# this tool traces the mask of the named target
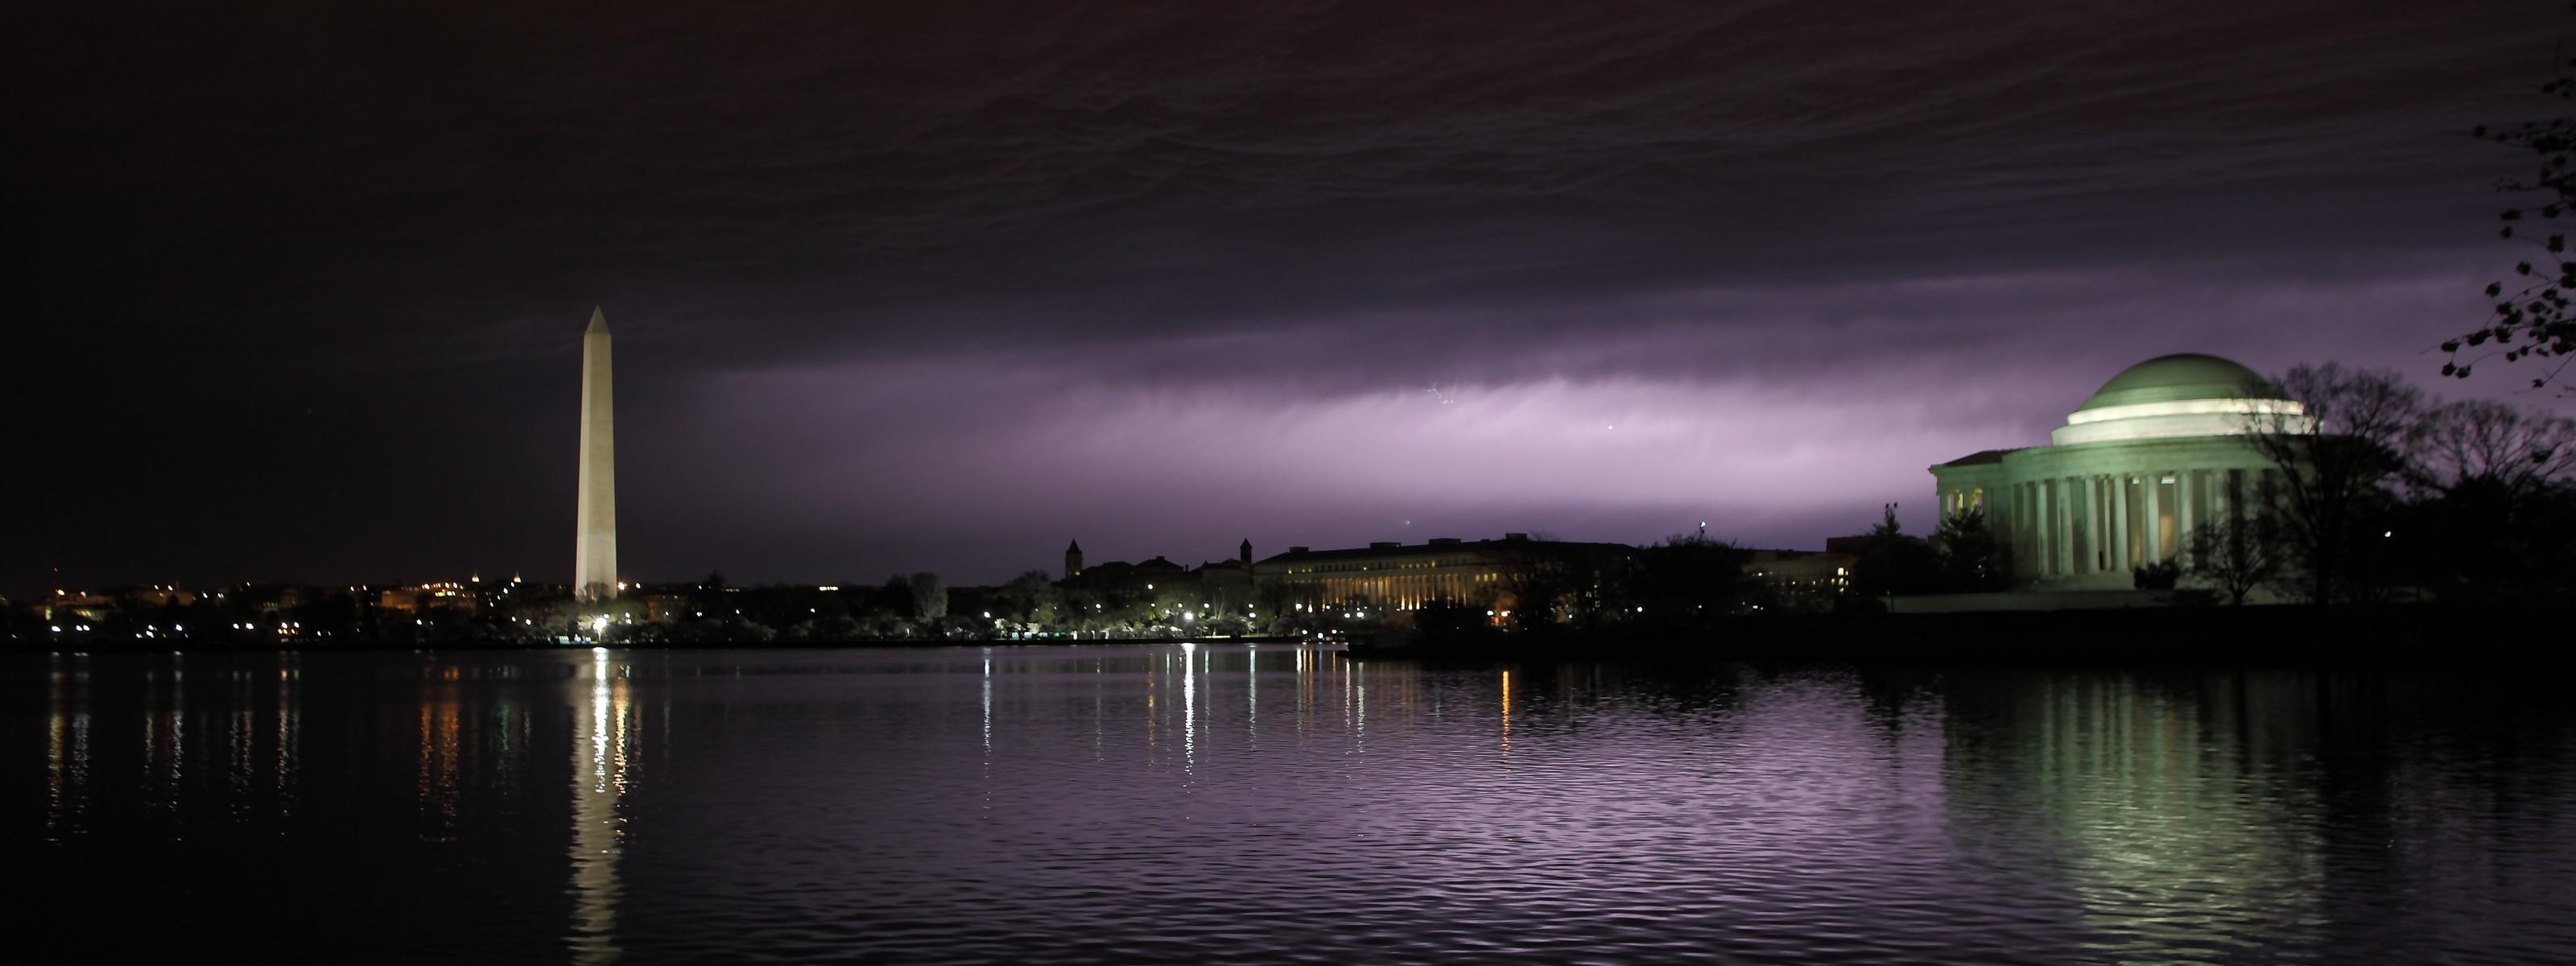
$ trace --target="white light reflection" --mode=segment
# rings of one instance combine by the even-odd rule
[[[572,803],[571,888],[575,906],[570,940],[578,962],[613,962],[622,956],[614,937],[620,886],[618,863],[623,820],[619,813],[626,782],[628,689],[605,648],[594,648],[589,686],[576,694]]]
[[[1349,668],[1349,676],[1355,696],[1352,720],[1354,743],[1360,750],[1364,750],[1366,710],[1366,695],[1364,674],[1364,662],[1345,662]]]
[[[90,717],[89,710],[87,656],[76,655],[69,659],[75,667],[64,667],[65,658],[59,654],[51,656],[47,756],[48,795],[47,828],[50,840],[57,841],[77,828],[86,811],[88,791]]]
[[[156,785],[163,794],[154,798],[153,807],[166,813],[174,813],[178,810],[180,790],[185,786],[186,747],[185,690],[184,658],[173,658],[170,674],[171,685],[167,706],[147,715],[152,733],[146,735],[147,759],[145,763],[146,781]]]
[[[1194,773],[1195,729],[1195,671],[1198,663],[1194,660],[1196,644],[1191,642],[1181,643],[1184,670],[1183,691],[1184,719],[1184,761],[1185,773]]]
[[[1295,651],[1295,721],[1299,735],[1308,734],[1313,723],[1315,691],[1315,683],[1310,649],[1302,646]]]
[[[276,732],[276,783],[279,795],[278,814],[281,820],[292,817],[295,805],[294,782],[296,761],[295,752],[300,743],[300,706],[296,692],[301,675],[292,667],[282,667],[278,670]],[[285,658],[290,664],[299,658],[291,652]]]
[[[981,795],[980,808],[989,813],[993,807],[992,756],[992,713],[993,691],[992,668],[992,648],[987,646],[981,649],[981,696],[982,716],[981,737],[983,750],[979,762]]]

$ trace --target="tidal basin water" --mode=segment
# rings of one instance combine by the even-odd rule
[[[2040,669],[1534,663],[1462,668],[1351,660],[1335,650],[1221,644],[859,651],[656,651],[50,656],[7,658],[0,781],[15,946],[45,961],[100,960],[105,952],[477,961],[1274,962],[2576,962],[2576,719],[2561,681],[2530,673]]]

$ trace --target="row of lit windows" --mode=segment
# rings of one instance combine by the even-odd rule
[[[1295,580],[1290,582],[1302,585],[1319,583],[1328,586],[1339,586],[1359,582],[1379,582],[1406,579],[1445,579],[1454,577],[1477,583],[1488,583],[1500,580],[1501,576],[1497,571],[1484,573],[1447,575],[1431,575],[1423,577],[1409,577],[1405,575],[1390,575],[1383,577],[1326,577]]]
[[[1321,564],[1287,568],[1286,573],[1293,575],[1297,574],[1335,572],[1364,572],[1376,570],[1404,570],[1467,566],[1471,565],[1472,561],[1431,558],[1384,563],[1367,561]]]

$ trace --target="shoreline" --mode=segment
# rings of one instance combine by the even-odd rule
[[[341,644],[241,644],[174,641],[170,640],[116,641],[84,647],[51,647],[12,649],[1,653],[24,655],[185,653],[232,654],[289,652],[323,654],[463,651],[480,652],[517,651],[577,653],[601,648],[632,651],[733,650],[918,650],[958,647],[1027,647],[1034,648],[1195,642],[1230,644],[1296,644],[1309,639],[1277,635],[1224,638],[1104,638],[1073,640],[1019,640],[872,638],[790,641],[736,641],[576,643],[571,644],[473,640],[427,644],[379,643]]]
[[[1894,665],[1983,663],[2062,664],[2274,663],[2317,666],[2368,664],[2440,665],[2467,662],[2518,666],[2576,664],[2568,610],[2552,607],[2476,607],[2416,604],[2326,609],[2286,606],[1733,617],[1690,629],[1619,627],[1534,634],[1484,630],[1443,637],[1394,632],[1323,640],[1285,635],[1203,639],[1153,637],[1008,641],[901,638],[858,638],[800,641],[626,642],[601,645],[474,641],[423,644],[237,645],[226,642],[90,642],[88,646],[14,649],[20,654],[473,652],[619,650],[918,650],[959,647],[1039,648],[1183,643],[1321,646],[1343,649],[1354,659],[1453,662],[1525,661],[1814,661]]]
[[[2486,663],[2515,665],[2576,663],[2568,611],[2554,607],[2399,605],[2323,609],[2284,605],[2251,607],[2149,608],[1732,618],[1691,634],[1567,633],[1532,636],[1477,633],[1455,641],[1412,635],[1400,643],[1354,643],[1353,657],[1433,660],[1550,659],[1771,661],[1812,660],[1882,664],[1941,663],[2052,663],[2056,664],[2273,663],[2305,665]]]

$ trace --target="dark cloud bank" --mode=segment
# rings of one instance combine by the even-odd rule
[[[590,304],[604,304],[618,336],[625,569],[655,579],[721,566],[744,579],[848,579],[921,566],[980,581],[1043,565],[1073,536],[1099,557],[1215,557],[1247,535],[1260,547],[1528,530],[1635,541],[1696,525],[1761,544],[1811,545],[1925,489],[1924,464],[1974,449],[2032,442],[2112,370],[2161,351],[2212,350],[2270,370],[2318,357],[2430,371],[2421,349],[2480,311],[2476,288],[2513,254],[2490,237],[2488,185],[2519,160],[2456,134],[2471,122],[2530,116],[2562,14],[2550,3],[1284,4],[813,4],[64,6],[13,13],[6,37],[14,307],[5,397],[31,457],[7,476],[0,587],[176,578],[417,579],[474,568],[556,577],[569,566],[576,337]]]

